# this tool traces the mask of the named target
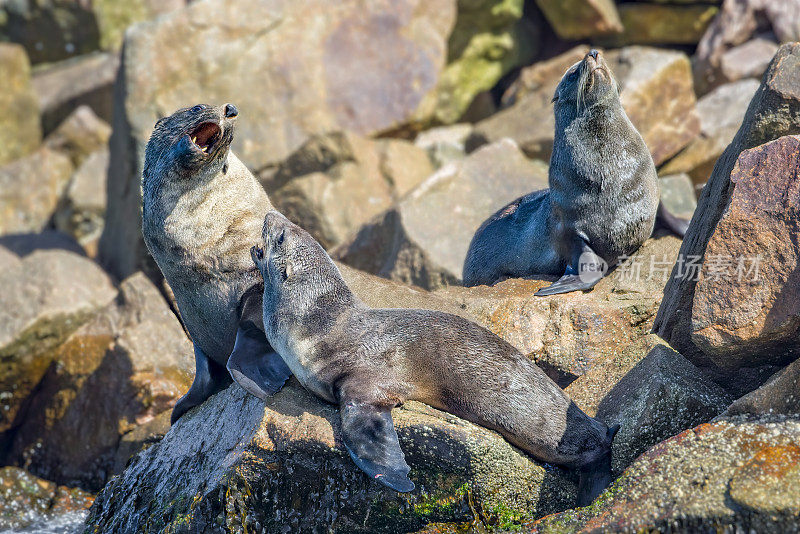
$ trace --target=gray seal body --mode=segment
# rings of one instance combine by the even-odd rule
[[[276,212],[270,212],[265,219],[263,241],[252,250],[253,260],[264,277],[264,327],[269,340],[304,387],[325,400],[340,406],[343,441],[355,463],[369,476],[398,491],[409,491],[414,488],[391,418],[391,409],[408,400],[417,400],[501,433],[506,439],[538,459],[582,470],[581,503],[589,502],[609,482],[611,442],[615,431],[583,413],[543,371],[508,343],[486,329],[459,316],[435,311],[403,309],[372,309],[360,301],[346,285],[338,269],[322,247],[309,234]]]
[[[194,344],[197,369],[194,382],[188,393],[176,403],[172,416],[173,423],[184,413],[230,383],[231,376],[250,391],[265,397],[288,371],[265,339],[261,314],[262,278],[252,264],[248,248],[260,237],[263,217],[273,207],[261,185],[230,149],[238,110],[231,104],[219,107],[200,105],[180,110],[158,121],[147,145],[143,175],[143,234],[146,245],[173,291],[181,316]],[[261,390],[253,389],[251,382],[262,384]]]
[[[616,82],[601,53],[593,49],[585,58],[568,69],[559,84],[554,95],[555,137],[549,172],[549,189],[534,192],[516,200],[493,215],[478,230],[472,240],[465,261],[463,272],[464,285],[471,286],[494,283],[503,277],[520,277],[534,275],[553,275],[562,277],[550,286],[539,291],[538,296],[591,288],[619,258],[633,253],[652,234],[658,213],[663,214],[664,224],[682,236],[686,222],[673,217],[660,207],[658,180],[653,160],[642,137],[632,124],[621,106]]]

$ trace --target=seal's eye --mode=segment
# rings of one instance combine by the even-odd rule
[[[283,244],[284,240],[285,232],[285,228],[276,239],[276,244],[279,245]]]
[[[190,109],[192,113],[198,113],[200,112],[205,108],[201,105],[197,105]]]
[[[264,254],[263,248],[257,247],[255,253],[258,260],[263,260]]]

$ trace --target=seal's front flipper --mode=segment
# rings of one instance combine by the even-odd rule
[[[407,477],[410,470],[400,446],[390,413],[391,407],[349,399],[342,401],[340,408],[342,427],[342,435],[345,446],[356,465],[371,478],[390,488],[400,492],[408,492],[414,489],[414,483]]]
[[[264,333],[253,326],[240,325],[237,331],[236,339],[233,351],[227,363],[227,368],[232,378],[244,389],[253,395],[263,400],[277,393],[292,374],[290,370],[278,353],[273,350],[267,341]]]
[[[586,242],[581,240],[570,264],[561,278],[549,286],[541,289],[535,293],[535,296],[546,296],[577,291],[585,291],[593,288],[605,274],[608,269],[608,264],[594,252]]]
[[[655,225],[655,229],[664,228],[682,238],[684,237],[691,221],[678,217],[668,211],[662,202],[660,202],[657,211]]]
[[[194,349],[196,364],[196,370],[194,380],[188,392],[176,402],[171,415],[171,424],[174,425],[177,420],[190,409],[202,403],[212,395],[228,386],[231,382],[231,378],[228,372],[219,364],[207,357],[200,348],[195,345]]]

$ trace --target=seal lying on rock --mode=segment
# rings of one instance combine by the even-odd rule
[[[659,222],[679,235],[684,236],[688,222],[673,216],[659,202],[658,178],[652,158],[642,137],[629,120],[621,104],[616,82],[600,52],[592,50],[579,62],[569,68],[560,81],[553,98],[556,127],[549,172],[549,189],[536,191],[514,201],[497,212],[482,225],[473,237],[465,260],[462,277],[465,287],[493,283],[502,277],[520,277],[532,275],[562,275],[560,279],[535,294],[547,295],[590,289],[621,256],[630,255],[652,234],[658,213]]]
[[[506,439],[540,460],[580,469],[579,503],[589,503],[610,481],[611,442],[616,431],[583,413],[543,371],[504,340],[482,327],[456,315],[426,310],[369,308],[354,296],[325,250],[308,233],[273,210],[265,218],[262,244],[252,247],[251,256],[264,278],[264,327],[269,340],[304,387],[326,401],[340,405],[343,442],[357,466],[374,479],[400,492],[414,489],[392,420],[391,409],[408,400],[417,400],[501,433]]]
[[[176,404],[172,414],[173,424],[184,413],[230,383],[232,377],[248,391],[263,398],[277,391],[291,374],[278,354],[271,349],[264,334],[261,311],[262,281],[250,258],[249,250],[253,242],[259,239],[264,215],[273,208],[261,185],[230,149],[238,110],[233,104],[218,107],[200,105],[180,110],[158,121],[146,148],[143,176],[143,232],[145,243],[173,291],[183,320],[194,344],[196,373],[191,389]]]

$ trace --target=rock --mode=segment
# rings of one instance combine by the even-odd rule
[[[653,447],[635,461],[591,506],[549,516],[529,526],[525,531],[539,533],[572,532],[646,532],[655,531],[694,532],[710,530],[724,532],[797,532],[797,516],[800,511],[800,494],[796,491],[800,480],[799,458],[800,420],[785,418],[765,418],[749,421],[737,417],[697,426]]]
[[[161,413],[149,421],[137,426],[132,430],[121,436],[119,444],[116,451],[113,467],[111,472],[116,475],[123,472],[131,458],[140,451],[161,440],[171,428],[170,420],[172,411],[168,410]]]
[[[797,274],[800,264],[799,232],[796,223],[800,198],[800,136],[786,136],[741,153],[730,175],[729,202],[713,230],[705,249],[703,267],[695,286],[691,312],[691,342],[718,367],[730,371],[746,366],[784,363],[800,357],[800,304],[796,299],[800,286]]]
[[[471,152],[484,145],[491,143],[496,143],[504,139],[513,139],[526,156],[532,159],[549,160],[552,151],[555,125],[554,114],[552,106],[542,107],[538,95],[532,94],[523,98],[513,106],[502,110],[477,124],[466,142],[466,149]]]
[[[199,93],[208,103],[235,102],[241,111],[233,148],[249,168],[259,171],[283,161],[312,135],[345,129],[360,135],[370,135],[430,120],[436,100],[436,88],[446,61],[447,40],[456,18],[455,0],[363,2],[356,0],[333,3],[323,0],[281,3],[243,0],[233,8],[225,0],[209,0],[134,27],[127,33],[115,102],[114,135],[110,144],[112,165],[109,178],[109,215],[101,244],[101,261],[119,278],[141,269],[153,269],[140,233],[140,199],[141,155],[156,119],[181,107],[196,103]]]
[[[186,0],[134,0],[122,3],[112,0],[95,0],[91,2],[80,0],[62,0],[58,1],[38,0],[19,0],[0,4],[0,32],[9,40],[24,45],[33,63],[52,62],[102,49],[107,50],[117,49],[121,43],[124,30],[133,23],[151,18],[186,4]]]
[[[38,118],[39,106],[30,82],[30,64],[23,48],[19,46],[0,42],[0,71],[4,72],[0,80],[0,109],[4,110],[0,122],[0,165],[22,157],[33,152],[40,143],[42,138],[40,123]]]
[[[337,132],[311,138],[280,165],[272,177],[264,184],[275,207],[289,218],[306,229],[327,249],[336,246],[370,219],[385,210],[434,171],[427,154],[407,141],[389,139],[372,141],[348,132]]]
[[[779,45],[769,37],[759,37],[746,42],[727,51],[720,57],[719,72],[715,77],[715,86],[729,82],[751,77],[760,78],[768,66],[770,61],[775,54]]]
[[[700,95],[704,94],[719,85],[746,77],[760,77],[774,53],[778,43],[800,40],[800,28],[796,23],[800,15],[800,2],[796,0],[787,0],[776,2],[769,0],[730,0],[723,3],[720,13],[712,22],[699,43],[693,64],[695,87]]]
[[[471,314],[456,302],[418,288],[392,281],[372,275],[337,262],[338,267],[346,283],[360,300],[369,306],[375,308],[394,308],[427,309],[459,315],[470,320],[476,320]]]
[[[119,297],[50,353],[38,358],[52,362],[29,400],[25,416],[6,438],[8,443],[4,463],[24,466],[38,476],[64,484],[97,491],[103,486],[118,461],[118,447],[123,436],[165,412],[169,413],[174,403],[191,385],[194,367],[192,346],[177,319],[154,285],[141,272],[122,282]]]
[[[718,158],[731,141],[742,122],[749,103],[759,86],[758,79],[745,79],[718,87],[698,100],[696,108],[700,119],[700,134],[684,149],[661,167],[660,172],[664,174],[687,173],[698,187],[704,185],[708,179]]]
[[[606,58],[614,73],[621,88],[620,99],[627,114],[646,142],[657,165],[667,160],[690,142],[699,132],[699,120],[696,112],[689,58],[681,52],[634,46],[608,52]],[[556,86],[567,68],[585,55],[586,47],[577,47],[551,60],[533,66],[526,76],[529,81],[523,81],[507,95],[506,101],[515,103],[476,125],[473,133],[467,141],[467,149],[472,150],[486,143],[509,137],[516,141],[529,158],[549,159],[552,149],[555,125],[551,100]]]
[[[466,154],[465,144],[473,129],[471,124],[462,123],[448,126],[439,127],[421,132],[414,140],[414,145],[425,150],[437,170],[448,163],[462,159]]]
[[[93,502],[93,496],[78,489],[64,487],[35,477],[23,470],[15,467],[1,467],[0,472],[0,528],[5,532],[78,532],[70,528],[82,522],[88,508]]]
[[[681,246],[680,256],[701,266],[707,256],[706,248],[731,200],[735,187],[731,181],[731,174],[741,152],[784,135],[800,134],[800,43],[781,46],[749,106],[742,124],[734,139],[717,162],[711,176],[700,197],[695,215]],[[695,330],[693,323],[706,312],[695,308],[696,276],[672,276],[664,289],[664,298],[654,325],[654,331],[695,364],[702,366],[713,365],[696,344],[692,334]],[[774,304],[779,288],[758,282],[759,292],[739,302],[737,312],[731,315],[731,325],[739,324],[747,314],[748,302],[754,306],[758,302],[768,305]],[[725,249],[725,254],[738,249],[742,252],[760,247],[761,237],[745,242],[753,228],[749,225],[747,234],[736,236],[731,244],[738,248]],[[769,231],[765,245],[776,251],[791,244],[776,242]],[[769,212],[760,215],[754,221],[768,223],[780,206],[769,206]],[[782,269],[791,265],[791,259],[781,259],[779,264],[765,271],[781,278],[772,268]],[[721,352],[717,360],[734,362],[741,361],[741,356],[735,356],[730,360],[720,355],[729,349],[723,344],[719,345]],[[755,308],[750,308],[753,321],[765,320]],[[729,289],[739,291],[746,285],[736,282]],[[747,336],[745,327],[733,336]],[[775,308],[777,322],[783,312]],[[784,224],[775,219],[776,231]],[[752,185],[743,183],[742,194]],[[769,329],[777,327],[776,323],[764,324]],[[756,354],[752,364],[761,359]],[[775,151],[783,142],[770,148]],[[759,192],[757,202],[764,197]],[[705,287],[711,289],[714,283]]]
[[[47,226],[69,182],[73,169],[70,159],[62,153],[43,146],[32,154],[0,167],[0,234],[31,232],[39,232]]]
[[[37,70],[32,77],[33,90],[37,96],[41,110],[41,121],[45,134],[54,130],[75,109],[85,105],[90,107],[103,121],[112,122],[112,88],[119,66],[120,58],[118,53],[97,52],[53,64]]]
[[[6,249],[5,252],[10,252],[17,256],[24,257],[36,251],[43,250],[62,250],[71,252],[80,256],[84,256],[86,251],[70,236],[59,231],[47,229],[42,232],[34,234],[12,234],[0,236],[0,249]]]
[[[555,124],[551,102],[555,89],[564,73],[574,63],[581,60],[589,50],[588,46],[581,45],[546,61],[536,63],[522,70],[518,79],[509,88],[503,96],[503,103],[506,108],[477,124],[466,142],[466,147],[470,152],[480,146],[508,137],[514,139],[529,158],[548,160],[552,151]]]
[[[620,429],[614,441],[612,466],[615,472],[619,473],[650,447],[689,428],[707,422],[724,411],[731,400],[721,388],[706,378],[696,367],[653,334],[638,340],[617,357],[610,358],[579,378],[567,388],[567,393],[585,412],[609,425],[620,424]]]
[[[557,85],[567,69],[577,62],[583,59],[590,49],[588,45],[578,45],[569,50],[550,59],[538,62],[521,70],[518,77],[504,93],[501,100],[504,107],[508,107],[521,100],[531,94],[536,94],[539,107],[549,107]]]
[[[54,216],[54,221],[56,228],[73,237],[82,245],[93,258],[96,254],[97,244],[104,225],[106,209],[106,196],[107,174],[109,163],[109,153],[107,148],[103,148],[89,155],[73,174],[71,181]]]
[[[180,528],[189,531],[215,530],[219,528],[276,531],[286,526],[294,531],[367,532],[408,532],[422,527],[429,522],[468,520],[491,524],[510,516],[520,519],[538,517],[567,505],[574,497],[574,488],[559,471],[546,470],[493,432],[411,401],[391,414],[417,489],[408,495],[394,492],[369,480],[352,462],[340,441],[338,409],[315,398],[291,383],[264,404],[234,384],[184,416],[162,440],[133,458],[124,473],[111,481],[98,496],[87,519],[87,527],[97,532],[113,532]]]
[[[576,292],[548,297],[535,297],[534,292],[550,283],[541,279],[510,279],[491,286],[481,286],[470,288],[450,287],[436,291],[434,295],[451,300],[481,324],[513,345],[521,352],[528,355],[563,388],[605,361],[612,361],[629,346],[648,332],[661,298],[661,292],[677,255],[680,241],[671,235],[649,240],[621,267],[599,282],[593,291],[586,293]]]
[[[51,133],[46,138],[44,144],[50,149],[59,151],[69,156],[74,166],[78,167],[91,154],[106,147],[111,135],[111,127],[101,119],[87,106],[81,106],[75,110]]]
[[[36,251],[22,259],[4,249],[1,255],[0,285],[3,289],[0,310],[0,432],[4,432],[19,423],[23,416],[20,412],[23,403],[44,375],[52,360],[45,355],[57,346],[112,299],[116,292],[108,276],[93,262],[69,252],[58,250]]]
[[[485,219],[509,202],[533,190],[547,187],[547,168],[544,163],[527,160],[512,140],[503,140],[482,148],[461,161],[446,165],[426,180],[393,207],[364,225],[360,231],[333,251],[334,257],[361,270],[428,289],[459,282],[464,259],[472,236]],[[442,219],[448,221],[448,232],[440,232]]]
[[[700,129],[700,122],[696,111],[690,63],[688,57],[681,52],[645,47],[634,46],[607,53],[606,58],[621,87],[620,98],[628,117],[642,135],[653,157],[655,164],[659,165],[677,153],[697,135]]]
[[[438,123],[450,124],[462,119],[475,98],[483,92],[492,89],[501,77],[513,68],[529,63],[538,54],[540,35],[539,27],[522,19],[524,0],[458,0],[458,16],[448,42],[448,55],[451,59],[442,73],[437,91],[438,95],[434,116]]]
[[[618,6],[620,18],[624,29],[622,33],[613,35],[600,40],[609,46],[646,45],[694,45],[699,42],[708,26],[719,10],[717,6],[701,5],[665,5],[642,3],[626,3]]]
[[[612,0],[567,0],[559,2],[554,2],[546,0],[536,0],[536,4],[541,10],[557,35],[563,40],[577,40],[609,34],[622,32],[623,28],[617,9]]]
[[[753,414],[758,415],[784,414],[789,415],[800,415],[800,359],[796,361],[774,375],[761,387],[738,399],[731,404],[723,415]]]
[[[696,205],[696,198],[694,190],[694,186],[690,178],[687,174],[673,174],[659,177],[659,181],[661,196],[661,200],[665,207],[673,214],[681,218],[690,219],[693,215]]]

